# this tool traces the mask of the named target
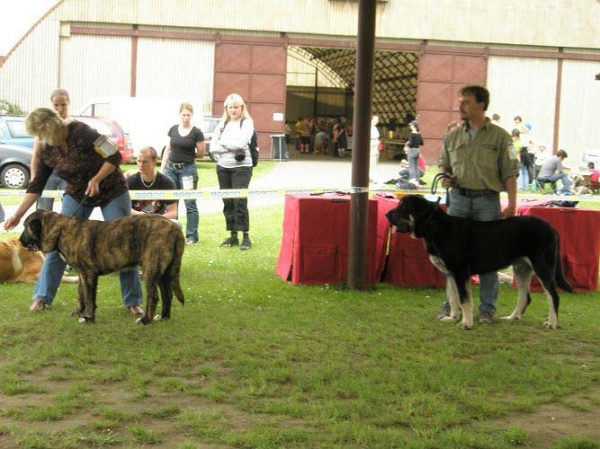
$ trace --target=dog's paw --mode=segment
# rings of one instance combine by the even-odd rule
[[[440,319],[440,321],[445,322],[449,322],[453,323],[457,321],[458,319],[458,317],[445,316]]]
[[[83,324],[93,324],[95,321],[95,319],[93,318],[82,316],[78,319],[78,323]]]
[[[543,324],[544,327],[550,329],[554,329],[554,330],[558,329],[558,323],[556,322],[551,322],[550,320],[546,320]]]
[[[153,321],[169,320],[170,318],[171,317],[160,315],[162,314],[158,314],[154,316]]]
[[[143,318],[145,317],[141,317],[137,319],[136,320],[136,324],[141,325],[146,325],[149,323]]]
[[[456,325],[463,330],[471,330],[473,327],[473,323],[466,323],[463,321],[462,321]]]
[[[508,316],[500,317],[501,320],[513,321],[512,322],[520,320],[521,318],[520,316],[516,316],[510,315]]]

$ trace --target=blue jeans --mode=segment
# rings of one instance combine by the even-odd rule
[[[167,163],[164,174],[170,177],[175,182],[177,189],[183,189],[182,177],[187,176],[193,176],[193,188],[197,190],[198,180],[198,173],[195,163],[190,164],[181,168],[175,168],[169,163]],[[199,215],[196,199],[189,200],[184,200],[187,218],[186,223],[186,239],[197,242],[199,239],[198,231]]]
[[[556,182],[557,180],[561,180],[563,187],[561,191],[558,192],[561,193],[571,193],[571,187],[572,185],[570,180],[567,174],[563,173],[554,173],[554,174],[544,179],[547,179],[552,182]]]
[[[529,190],[530,179],[529,178],[529,168],[525,165],[521,165],[520,172],[518,180],[518,189],[521,190]]]
[[[501,208],[499,195],[495,194],[472,198],[460,195],[455,190],[451,190],[450,195],[450,206],[448,212],[450,216],[466,218],[470,218],[476,221],[489,221],[501,219]],[[495,305],[498,295],[499,284],[497,272],[492,272],[479,275],[480,283],[479,294],[480,298],[479,313],[487,312],[494,313],[496,309]],[[444,309],[449,310],[449,305],[447,300],[443,305]]]
[[[36,286],[33,298],[41,300],[47,305],[52,304],[60,283],[67,263],[62,259],[58,251],[53,251],[47,255],[42,267]],[[125,306],[141,305],[143,300],[138,267],[119,272],[122,299]],[[131,215],[131,203],[129,192],[125,192],[101,208],[103,218],[107,221]],[[94,207],[81,206],[71,195],[64,195],[61,214],[86,219],[90,217]]]
[[[54,172],[52,172],[45,185],[44,190],[47,191],[56,190],[60,190],[64,191],[66,187],[66,182],[61,178]],[[54,197],[40,197],[37,202],[37,208],[40,209],[51,211],[53,210],[54,201]]]

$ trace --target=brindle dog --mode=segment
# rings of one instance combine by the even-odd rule
[[[460,326],[469,330],[473,325],[473,312],[469,279],[471,275],[492,272],[512,265],[518,290],[518,300],[516,308],[506,319],[513,320],[520,319],[531,301],[529,286],[532,275],[536,274],[544,289],[549,305],[549,314],[544,326],[554,329],[558,326],[559,297],[557,291],[557,286],[569,292],[573,290],[564,277],[559,251],[559,236],[556,230],[544,220],[529,215],[485,222],[449,216],[437,204],[417,195],[410,195],[403,198],[398,206],[386,214],[388,221],[397,228],[398,232],[409,233],[414,238],[423,238],[431,261],[447,278],[447,294],[450,305],[450,315],[443,321],[457,321],[460,306],[463,318]]]
[[[162,312],[153,319],[169,319],[173,294],[184,305],[184,297],[180,284],[180,271],[185,242],[181,229],[169,220],[159,215],[136,215],[110,221],[82,220],[47,211],[38,210],[30,215],[24,222],[24,230],[20,237],[21,244],[31,250],[40,250],[46,253],[57,250],[62,256],[79,274],[80,278],[78,294],[80,322],[95,322],[96,299],[98,276],[123,270],[141,268],[143,272],[147,299],[145,315],[137,321],[145,325],[152,321],[158,302],[158,287],[160,288],[162,303]]]

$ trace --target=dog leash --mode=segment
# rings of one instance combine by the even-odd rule
[[[434,177],[432,184],[431,191],[431,195],[436,195],[437,191],[437,187],[440,180],[446,178],[450,178],[450,176],[446,173],[437,173]],[[450,205],[450,201],[449,188],[445,188],[446,192],[446,206],[449,207]]]
[[[89,201],[90,197],[86,194],[85,194],[81,201],[82,202],[78,202],[78,206],[75,209],[72,214],[69,215],[69,217],[75,217],[76,215],[83,206]]]

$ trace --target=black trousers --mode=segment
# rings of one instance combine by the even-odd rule
[[[228,198],[223,200],[224,205],[223,210],[226,223],[226,230],[233,231],[249,232],[249,223],[248,198]],[[220,189],[248,189],[252,174],[252,167],[243,166],[234,168],[225,168],[217,165],[217,175]]]

